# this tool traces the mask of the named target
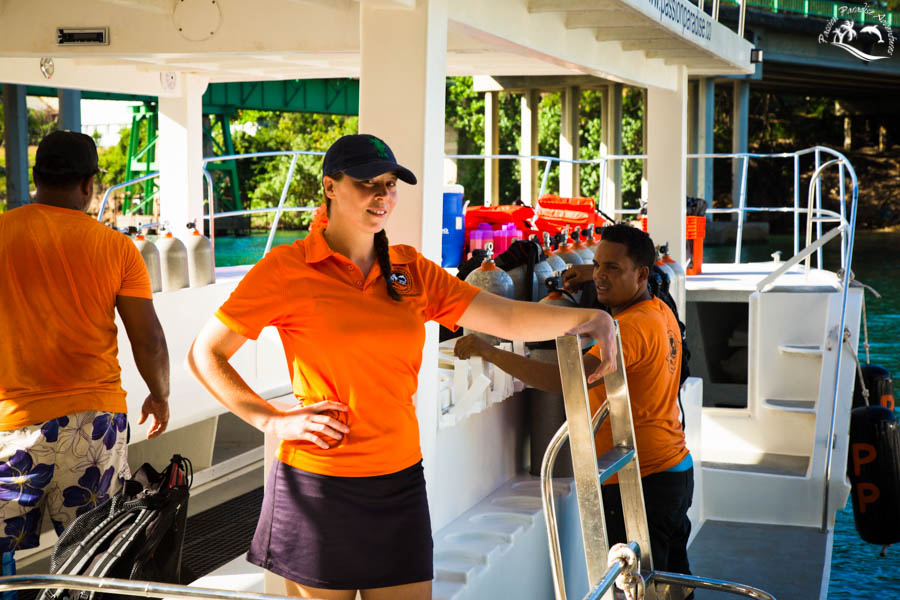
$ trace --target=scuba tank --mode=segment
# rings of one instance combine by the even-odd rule
[[[583,264],[591,264],[593,260],[593,251],[584,244],[581,239],[581,227],[576,227],[572,236],[573,243],[572,246],[572,250],[580,256]]]
[[[193,231],[185,243],[187,255],[189,280],[190,287],[201,287],[215,282],[215,275],[214,260],[210,241],[199,232],[194,223],[188,223],[187,227]]]
[[[534,273],[537,285],[537,289],[536,293],[533,297],[534,301],[538,301],[546,296],[549,292],[546,284],[546,280],[553,276],[553,270],[548,262],[547,257],[541,250],[540,245],[537,241],[536,235],[531,235],[530,242],[536,245],[539,253],[539,259],[534,266]]]
[[[155,244],[145,238],[143,234],[138,232],[134,239],[134,242],[143,259],[148,272],[152,292],[158,292],[162,290],[162,280],[160,258],[160,254]]]
[[[599,237],[595,237],[595,231],[599,231],[599,226],[595,227],[589,227],[582,230],[582,235],[585,241],[584,242],[585,247],[592,253],[592,261],[593,259],[593,255],[599,242]]]
[[[550,234],[544,231],[543,236],[544,244],[543,249],[547,258],[546,261],[554,273],[561,272],[567,268],[567,263],[557,256],[555,252],[552,249],[550,242]]]
[[[686,274],[682,266],[669,255],[667,243],[659,247],[662,263],[670,269],[674,275],[670,282],[670,292],[675,300],[678,310],[678,314],[684,318],[686,307],[686,285],[685,281]]]
[[[465,281],[489,293],[508,298],[513,299],[515,293],[513,281],[507,273],[496,266],[493,260],[493,243],[488,243],[486,249],[487,254],[481,266],[473,271],[466,277]],[[464,334],[475,333],[492,345],[500,343],[502,339],[482,333],[465,329]]]
[[[578,307],[576,299],[562,288],[562,278],[561,274],[554,274],[554,276],[548,279],[546,283],[549,293],[546,297],[540,300],[540,303],[558,306],[571,307]]]
[[[568,232],[569,228],[566,224],[562,236],[563,236],[556,253],[558,257],[568,264],[579,265],[584,263],[581,256],[572,249],[567,242],[568,238]]]
[[[664,273],[668,280],[668,287],[671,291],[675,285],[675,273],[671,267],[664,263],[661,257],[659,247],[656,250],[656,259],[653,263]]]
[[[171,231],[166,231],[163,237],[159,238],[157,245],[160,253],[162,288],[163,293],[188,287],[189,283],[187,251],[184,244],[178,239],[174,237]]]

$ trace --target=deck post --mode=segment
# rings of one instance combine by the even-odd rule
[[[648,212],[648,230],[656,246],[668,243],[671,256],[681,264],[685,262],[686,184],[685,171],[687,143],[687,68],[679,65],[675,90],[649,87],[646,107],[647,169],[649,199]]]
[[[622,104],[623,88],[622,84],[616,83],[607,86],[602,93],[602,104],[601,109],[603,121],[603,128],[601,134],[601,155],[614,155],[622,153]],[[606,175],[604,183],[606,187],[603,196],[603,204],[600,208],[607,214],[613,217],[614,211],[622,208],[621,182],[622,172],[622,161],[616,160],[607,162]]]
[[[697,115],[696,124],[698,129],[697,136],[697,153],[704,154],[710,154],[714,152],[715,83],[714,77],[705,77],[698,80]],[[710,158],[705,159],[695,159],[697,170],[697,194],[706,201],[708,206],[712,207],[714,160]]]
[[[732,121],[733,125],[732,148],[732,153],[746,153],[748,149],[749,92],[749,80],[738,80],[733,83],[733,106]],[[742,165],[741,160],[735,158],[732,162],[732,206],[737,208],[740,195]],[[738,213],[732,213],[732,220],[738,220]]]
[[[202,224],[203,210],[203,190],[204,180],[202,166],[203,153],[202,96],[206,89],[208,81],[207,77],[186,73],[172,74],[182,80],[182,95],[174,97],[159,97],[158,137],[155,152],[160,172],[159,191],[160,221],[169,223],[172,232],[177,236],[188,235],[187,223],[195,221]]]
[[[360,60],[359,131],[381,136],[391,147],[400,163],[413,171],[419,180],[416,186],[399,183],[399,202],[387,226],[389,242],[413,245],[427,258],[440,264],[444,145],[444,126],[447,29],[447,0],[419,0],[413,10],[392,10],[365,2],[360,5]],[[438,420],[440,413],[438,382],[438,324],[432,321],[426,324],[426,334],[415,399],[429,498],[439,498],[440,479],[436,465]],[[432,522],[436,531],[453,517],[441,512],[441,506],[432,503]]]
[[[484,142],[486,154],[494,155],[499,154],[499,91],[487,91],[485,97]],[[495,206],[499,204],[499,159],[489,159],[485,159],[484,206]]]
[[[580,89],[576,86],[569,86],[564,89],[561,95],[560,136],[559,151],[559,158],[563,160],[570,160],[577,159],[579,154],[579,109]],[[559,168],[559,195],[565,197],[572,197],[580,195],[579,172],[578,166],[570,162],[561,162]]]
[[[4,122],[4,145],[6,157],[6,177],[7,209],[12,209],[30,203],[27,127],[26,89],[24,85],[3,84]]]
[[[540,97],[538,90],[531,88],[525,90],[521,98],[520,111],[521,122],[520,155],[538,155],[538,116]],[[535,206],[538,192],[537,173],[537,161],[526,159],[520,159],[520,186],[521,199],[524,204],[530,206]]]
[[[79,132],[81,131],[82,122],[81,111],[81,90],[58,89],[59,111],[59,125],[60,129]]]

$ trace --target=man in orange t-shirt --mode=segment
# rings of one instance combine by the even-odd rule
[[[651,294],[647,285],[650,269],[656,256],[653,242],[646,233],[626,224],[603,227],[592,267],[598,302],[609,309],[620,330],[649,529],[654,569],[690,574],[686,547],[691,528],[687,513],[693,494],[693,468],[679,416],[677,400],[680,384],[681,338],[677,320],[666,304]],[[530,359],[491,346],[476,336],[467,336],[458,340],[455,351],[459,358],[480,356],[534,388],[561,393],[559,365]],[[617,476],[603,485],[603,498],[610,544],[626,541]],[[598,456],[614,446],[608,419],[598,429],[595,440]],[[599,383],[589,388],[590,411],[595,412],[606,398],[604,384]],[[585,370],[590,373],[599,359],[593,347],[584,357]]]
[[[125,326],[139,371],[150,391],[143,405],[140,424],[151,414],[154,420],[147,437],[155,437],[165,430],[168,420],[169,366],[165,338],[154,309],[148,274],[138,250],[126,236],[108,228],[84,213],[93,195],[93,179],[99,168],[93,139],[81,133],[57,131],[44,138],[38,147],[33,172],[36,192],[32,203],[0,215],[0,361],[0,519],[0,551],[6,553],[38,546],[42,513],[46,508],[58,534],[74,519],[114,495],[124,479],[130,476],[127,461],[127,409],[117,356],[116,309]]]

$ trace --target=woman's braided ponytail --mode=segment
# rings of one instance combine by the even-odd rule
[[[388,295],[395,301],[402,301],[402,298],[395,288],[391,279],[392,266],[390,259],[388,238],[384,229],[374,235],[374,247],[378,263],[384,277]]]

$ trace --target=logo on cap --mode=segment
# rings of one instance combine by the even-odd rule
[[[385,143],[379,139],[374,137],[370,137],[369,140],[375,149],[376,153],[378,157],[383,159],[390,160],[391,158],[387,147]]]

